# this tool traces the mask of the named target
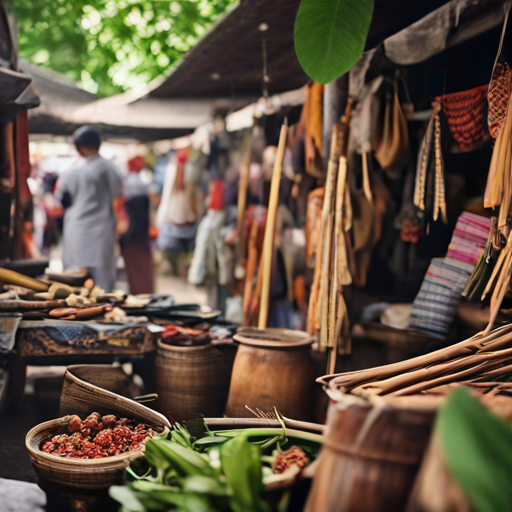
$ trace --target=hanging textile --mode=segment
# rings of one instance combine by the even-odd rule
[[[498,47],[497,55],[494,64],[488,91],[488,123],[490,134],[495,140],[501,128],[504,124],[512,85],[512,71],[506,62],[504,65],[498,62],[501,55],[504,36],[506,31],[507,24],[510,10],[511,2],[507,2],[503,26]]]
[[[441,104],[449,125],[451,134],[462,150],[471,149],[476,143],[484,141],[488,136],[486,124],[487,110],[487,95],[488,85],[484,85],[465,91],[448,94],[435,98]]]
[[[323,113],[323,101],[324,85],[314,82],[306,87],[306,96],[303,108],[303,112],[305,127],[305,135],[304,139],[305,147],[306,171],[309,174],[316,177],[324,177],[323,164],[323,149],[322,135]]]

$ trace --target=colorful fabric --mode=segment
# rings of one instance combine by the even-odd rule
[[[488,134],[487,129],[487,96],[488,84],[468,90],[445,95],[436,98],[442,105],[445,114],[453,137],[462,149],[470,149],[475,143],[486,139]]]
[[[465,211],[458,219],[448,250],[447,258],[434,258],[429,267],[419,292],[414,301],[411,316],[410,329],[437,338],[445,339],[448,335],[456,313],[461,294],[480,256],[483,252],[491,229],[491,220]]]

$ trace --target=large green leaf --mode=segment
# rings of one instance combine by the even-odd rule
[[[303,69],[313,80],[325,84],[334,80],[351,69],[363,53],[372,16],[374,0],[301,0],[295,23],[295,29],[294,34],[297,57]]]
[[[247,435],[240,435],[228,441],[221,446],[221,458],[222,468],[226,479],[226,483],[232,494],[229,499],[229,503],[233,512],[268,512],[269,508],[267,504],[261,497],[261,493],[263,489],[262,482],[261,457],[260,450],[256,445],[250,443]]]
[[[459,388],[451,394],[446,404],[439,413],[436,426],[436,433],[439,437],[447,466],[450,472],[459,483],[477,512],[500,512],[512,510],[512,429],[503,421],[491,413],[464,389]]]

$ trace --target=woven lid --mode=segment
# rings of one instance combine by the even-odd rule
[[[261,329],[253,327],[240,327],[233,339],[240,343],[253,346],[273,348],[291,348],[311,345],[313,341],[313,337],[306,332],[294,330],[273,328]]]

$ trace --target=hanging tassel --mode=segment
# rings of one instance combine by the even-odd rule
[[[421,146],[420,153],[420,157],[418,160],[414,194],[413,202],[416,207],[423,211],[425,210],[425,203],[427,170],[429,166],[431,156],[433,136],[434,131],[435,107],[437,103],[433,103],[434,110],[430,120],[429,121]]]
[[[435,196],[433,217],[434,221],[438,221],[439,211],[441,212],[441,218],[444,224],[447,224],[446,200],[445,195],[444,169],[441,147],[441,133],[440,118],[439,114],[441,107],[440,103],[436,103],[434,107],[434,112],[435,134],[434,138],[435,160]]]

